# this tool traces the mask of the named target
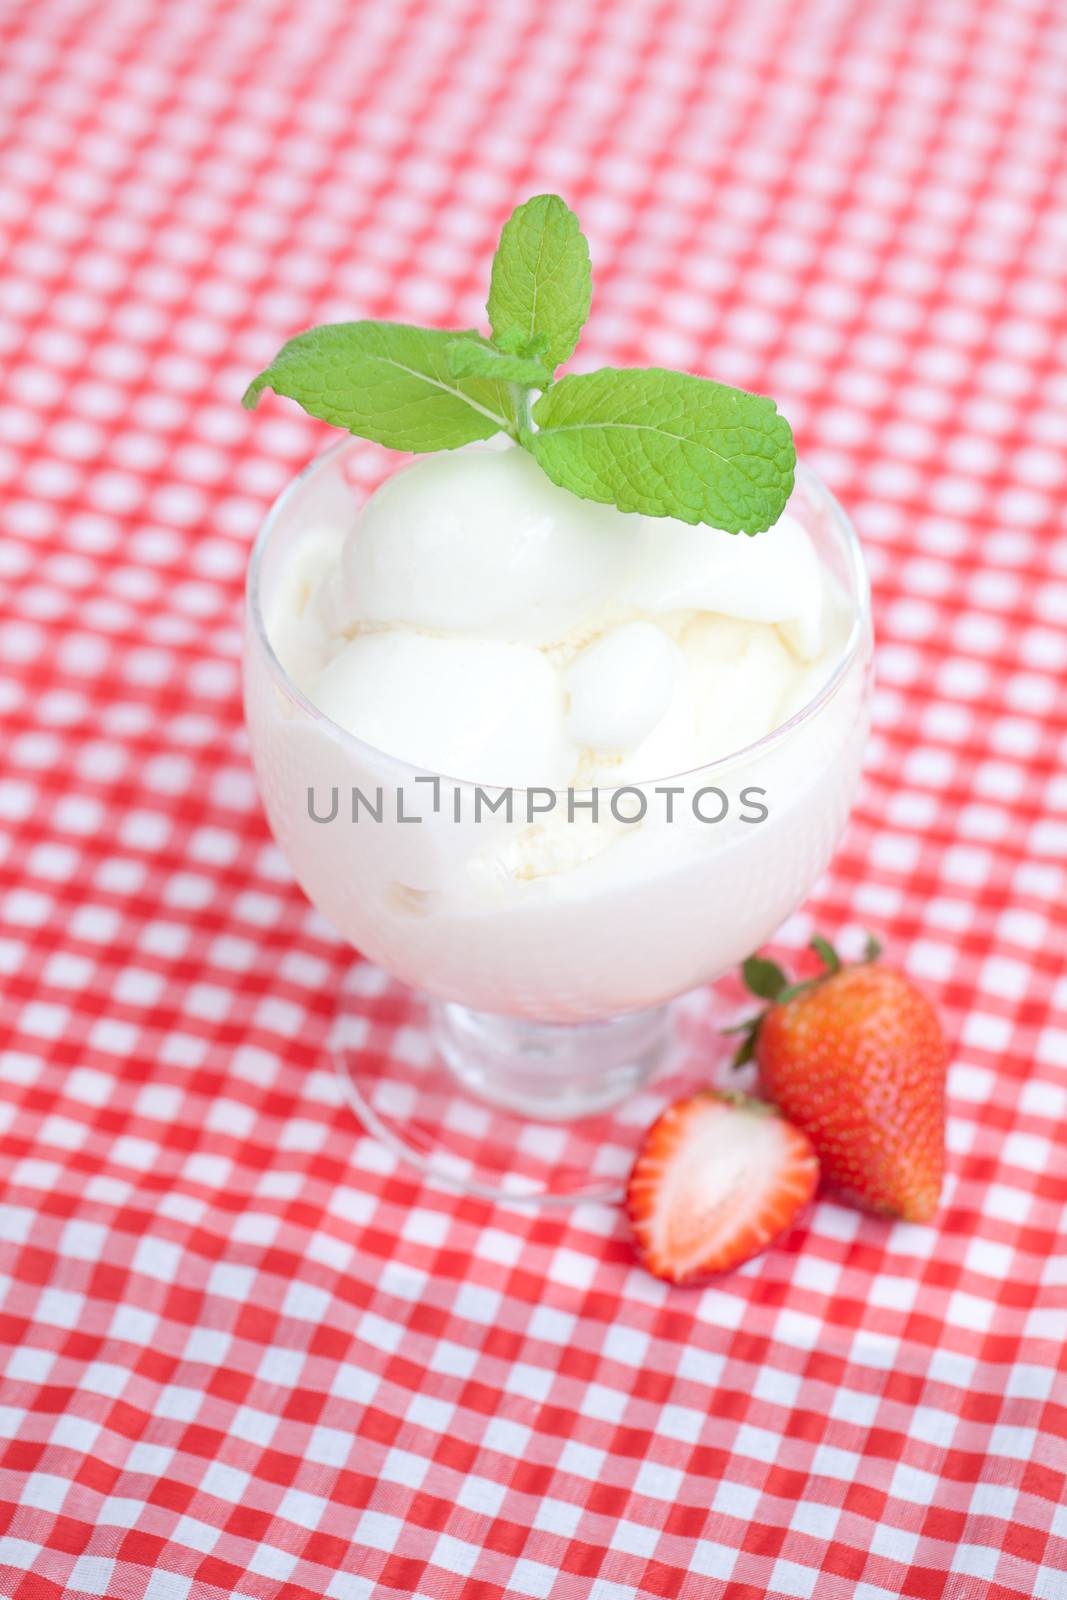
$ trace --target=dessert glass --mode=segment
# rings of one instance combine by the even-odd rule
[[[858,779],[869,718],[872,638],[867,578],[857,540],[841,508],[813,474],[801,467],[789,508],[804,524],[848,611],[848,635],[819,692],[781,727],[744,749],[683,775],[659,774],[616,793],[601,787],[594,821],[591,791],[503,790],[420,769],[359,741],[320,712],[285,672],[267,627],[294,554],[313,529],[351,526],[362,499],[397,466],[397,456],[358,440],[343,440],[315,460],[281,494],[263,523],[248,569],[244,669],[246,718],[255,770],[272,833],[309,899],[359,953],[339,996],[330,1049],[344,1095],[369,1131],[431,1178],[471,1193],[527,1203],[556,1203],[617,1195],[639,1135],[669,1095],[709,1081],[726,1053],[706,986],[757,949],[807,896],[844,830]]]

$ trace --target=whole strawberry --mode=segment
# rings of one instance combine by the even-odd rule
[[[876,964],[879,948],[871,941],[866,962],[845,968],[825,939],[811,941],[826,970],[807,982],[791,985],[776,964],[755,957],[745,964],[745,979],[752,991],[773,1003],[748,1025],[738,1060],[755,1056],[766,1091],[786,1117],[809,1135],[826,1179],[869,1209],[915,1222],[929,1221],[937,1210],[944,1167],[944,1099],[947,1050],[938,1016],[929,1000],[902,973]]]

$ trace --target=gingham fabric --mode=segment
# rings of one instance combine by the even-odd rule
[[[7,1600],[106,1595],[127,1600],[458,1600],[793,1600],[1061,1600],[1067,1595],[1065,1178],[1067,873],[1067,13],[1059,0],[659,0],[39,0],[2,7],[3,470],[2,1099],[0,1591]],[[596,298],[580,361],[677,364],[774,394],[860,530],[875,583],[880,681],[865,789],[835,864],[779,943],[871,925],[939,1001],[952,1037],[948,1185],[935,1226],[891,1226],[824,1199],[780,1247],[703,1291],[669,1289],[635,1266],[620,1215],[607,1205],[539,1215],[448,1196],[401,1168],[355,1124],[321,1052],[349,954],[300,896],[262,821],[241,726],[238,662],[241,572],[264,507],[329,434],[279,400],[246,416],[240,390],[286,335],[312,322],[357,316],[477,323],[496,231],[516,200],[550,187],[573,202],[592,241]]]

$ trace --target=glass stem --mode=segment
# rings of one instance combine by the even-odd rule
[[[635,1092],[652,1076],[666,1057],[674,1035],[670,1006],[661,1006],[602,1021],[560,1025],[536,1023],[474,1011],[456,1003],[435,1001],[430,1005],[433,1042],[454,1076],[471,1092],[486,1101],[543,1121],[570,1121],[602,1112]]]

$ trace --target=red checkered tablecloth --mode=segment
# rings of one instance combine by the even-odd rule
[[[0,967],[3,971],[0,1467],[0,1590],[6,1599],[291,1600],[654,1600],[1061,1600],[1067,1595],[1065,1121],[1067,1106],[1067,12],[1058,0],[537,0],[521,8],[476,0],[18,0],[0,8],[3,543]],[[305,902],[264,828],[241,727],[238,661],[241,573],[264,506],[328,433],[280,401],[243,414],[242,385],[292,330],[359,315],[476,323],[495,234],[516,200],[549,187],[573,202],[592,241],[596,296],[581,361],[679,364],[774,394],[861,531],[875,583],[880,682],[865,790],[835,865],[780,942],[871,924],[939,1000],[952,1035],[950,1174],[937,1226],[888,1226],[825,1199],[781,1247],[702,1291],[671,1290],[640,1272],[612,1207],[537,1216],[425,1187],[357,1128],[321,1053],[348,953]]]

